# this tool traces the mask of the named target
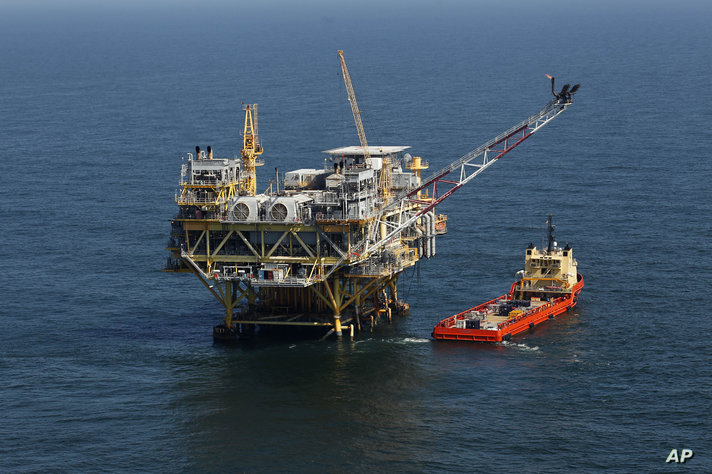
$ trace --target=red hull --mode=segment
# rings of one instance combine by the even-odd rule
[[[491,305],[506,299],[513,299],[515,290],[518,283],[513,284],[509,293],[445,319],[434,327],[432,335],[435,339],[480,342],[499,342],[505,340],[509,340],[512,336],[525,331],[572,308],[576,305],[578,297],[584,285],[583,277],[579,274],[570,294],[559,297],[510,319],[499,323],[495,329],[468,329],[455,327],[456,321],[466,319],[466,315],[473,311],[480,311]]]

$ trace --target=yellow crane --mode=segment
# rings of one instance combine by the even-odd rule
[[[372,165],[372,161],[361,118],[361,112],[358,107],[352,83],[344,57],[342,49],[338,51],[341,67],[349,101],[355,122],[360,143],[364,151],[364,159],[366,166],[370,168]],[[385,206],[391,197],[391,167],[389,158],[383,157],[381,167],[379,187],[381,195]]]
[[[369,167],[371,166],[371,159],[365,134],[360,115],[361,111],[359,110],[350,76],[343,54],[343,50],[337,50],[341,65],[342,73],[347,91],[348,98],[355,122],[360,143],[364,151],[364,157],[366,165]]]
[[[260,166],[264,163],[257,162],[257,157],[263,153],[263,148],[259,142],[257,120],[257,104],[249,104],[244,106],[245,114],[245,121],[243,133],[243,147],[241,151],[241,155],[243,162],[244,177],[241,181],[240,189],[241,193],[252,196],[256,195],[256,166]]]

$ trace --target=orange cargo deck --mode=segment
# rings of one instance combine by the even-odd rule
[[[550,301],[540,301],[532,300],[529,308],[513,316],[502,316],[488,313],[493,306],[513,300],[518,282],[513,283],[509,293],[447,318],[435,326],[432,333],[434,339],[479,342],[498,342],[509,339],[513,336],[527,330],[572,308],[576,305],[578,297],[584,285],[583,277],[578,273],[576,283],[569,294],[550,299]],[[480,329],[462,327],[458,327],[458,321],[460,326],[475,313],[485,313],[484,319],[479,320]]]

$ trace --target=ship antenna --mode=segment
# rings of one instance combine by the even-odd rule
[[[555,239],[554,232],[555,226],[553,225],[553,221],[551,213],[546,216],[548,217],[547,221],[548,227],[548,239],[547,252],[550,253],[552,252],[554,243],[554,237]]]

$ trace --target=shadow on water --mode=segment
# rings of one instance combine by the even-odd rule
[[[356,467],[365,454],[387,462],[387,457],[378,446],[379,440],[393,438],[404,444],[423,444],[428,434],[419,430],[419,401],[433,376],[426,360],[433,343],[427,339],[379,334],[368,334],[351,341],[258,338],[231,346],[215,346],[206,360],[185,361],[184,373],[176,380],[176,392],[182,394],[173,407],[185,414],[181,429],[186,449],[198,468],[216,457],[221,466],[237,465],[246,470],[260,470],[293,464],[337,467],[333,452],[338,452],[341,468]]]

